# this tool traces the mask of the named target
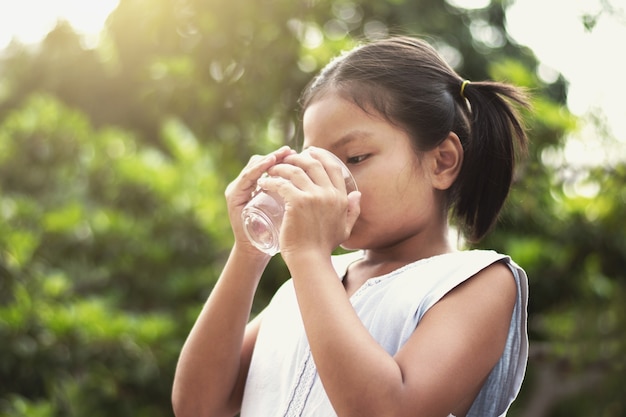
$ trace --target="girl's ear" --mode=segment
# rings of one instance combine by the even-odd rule
[[[463,158],[463,148],[459,138],[454,132],[450,132],[446,138],[435,148],[429,152],[431,156],[433,164],[431,173],[432,177],[433,185],[436,189],[443,190],[450,188],[458,176],[462,166]]]

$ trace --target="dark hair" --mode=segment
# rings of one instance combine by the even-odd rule
[[[493,226],[508,194],[512,181],[516,149],[526,150],[526,136],[521,122],[511,101],[527,107],[526,96],[521,89],[500,82],[486,81],[466,83],[427,42],[410,37],[394,37],[360,46],[330,62],[303,92],[300,101],[303,111],[313,102],[329,92],[336,93],[354,102],[366,111],[375,111],[408,133],[417,152],[433,149],[445,139],[451,131],[457,134],[463,146],[464,158],[460,173],[455,182],[447,192],[447,203],[460,228],[471,242],[480,240]]]

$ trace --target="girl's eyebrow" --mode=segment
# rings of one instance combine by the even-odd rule
[[[329,146],[329,150],[333,150],[337,151],[352,142],[359,141],[366,141],[374,136],[372,133],[365,130],[357,129],[347,133],[340,137],[337,141],[333,143]],[[307,149],[310,146],[304,146],[304,143],[302,149],[303,150]]]
[[[337,141],[331,145],[331,149],[337,150],[347,145],[352,142],[359,140],[366,140],[372,137],[372,133],[364,130],[354,130],[344,135]]]

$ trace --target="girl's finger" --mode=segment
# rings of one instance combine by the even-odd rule
[[[336,166],[336,161],[330,161],[330,164],[328,161],[318,157],[317,153],[314,154],[309,148],[300,154],[292,155],[285,159],[286,163],[296,166],[304,172],[312,182],[319,186],[325,187],[332,186],[338,187],[333,179],[335,167],[333,167],[333,162],[334,162]]]
[[[335,187],[341,190],[345,190],[345,181],[343,171],[343,164],[339,158],[329,151],[315,147],[310,147],[306,149],[310,157],[320,162],[324,168],[328,177],[334,186]]]
[[[249,201],[253,193],[256,189],[258,179],[274,165],[283,161],[285,157],[296,152],[287,146],[285,146],[265,156],[256,155],[251,157],[247,165],[243,168],[238,177],[227,186],[225,193],[227,199],[233,207],[241,207]]]
[[[306,168],[295,164],[294,159],[286,159],[285,163],[273,165],[267,172],[269,177],[280,178],[287,180],[297,188],[303,191],[307,190],[314,185],[320,185],[319,182],[314,179],[321,176],[310,173],[314,170],[308,167],[308,173]],[[324,170],[320,166],[319,170]],[[329,184],[328,180],[325,181]]]
[[[296,152],[287,146],[283,146],[277,150],[265,156],[257,155],[252,156],[245,168],[241,171],[240,178],[241,186],[246,189],[252,188],[256,187],[256,183],[259,177],[274,165],[281,162],[284,158],[293,153]]]

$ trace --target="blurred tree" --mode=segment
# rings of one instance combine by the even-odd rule
[[[510,416],[625,415],[626,403],[621,394],[626,353],[623,339],[626,253],[622,207],[625,200],[625,165],[573,171],[562,157],[563,138],[578,127],[564,107],[568,84],[561,78],[549,84],[536,76],[538,63],[531,51],[514,43],[506,33],[506,1],[493,1],[483,8],[466,10],[442,0],[317,0],[313,1],[269,0],[121,0],[97,49],[87,49],[69,25],[61,22],[38,47],[29,48],[14,44],[0,56],[0,340],[0,416],[169,415],[169,390],[178,350],[220,270],[231,240],[222,191],[252,153],[262,153],[286,143],[296,146],[299,140],[298,94],[311,77],[334,55],[360,41],[398,33],[426,35],[462,76],[474,80],[492,78],[528,87],[534,93],[534,112],[527,115],[532,141],[528,159],[518,165],[517,183],[497,229],[481,245],[509,253],[528,271],[531,281],[531,364],[521,397]],[[288,274],[277,256],[262,280],[254,310],[258,311]]]
[[[66,108],[52,97],[34,95],[23,106],[7,115],[0,127],[0,189],[2,193],[0,223],[1,306],[0,311],[0,379],[0,412],[11,414],[26,404],[49,398],[50,415],[66,416],[99,415],[168,415],[170,382],[180,340],[186,332],[176,323],[196,301],[200,292],[206,296],[215,273],[210,265],[218,259],[228,237],[227,225],[211,220],[225,215],[220,198],[223,182],[217,175],[207,152],[199,150],[193,136],[171,119],[164,124],[163,133],[172,158],[148,147],[137,148],[131,135],[112,128],[94,132],[84,115]]]

